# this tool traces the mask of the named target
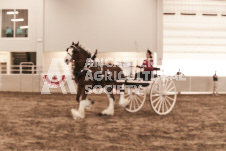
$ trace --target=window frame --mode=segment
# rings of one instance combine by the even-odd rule
[[[0,24],[0,29],[1,27],[0,34],[1,35],[0,38],[2,40],[29,40],[29,34],[30,36],[29,32],[30,34],[29,25],[29,9],[27,8],[1,8],[0,11],[0,21],[1,19]],[[10,9],[14,11],[19,10],[27,10],[27,14],[28,22],[27,24],[28,28],[28,33],[27,37],[16,37],[16,30],[15,32],[16,28],[16,24],[14,20],[13,24],[13,31],[14,29],[13,37],[2,37],[2,22],[3,24],[2,20],[3,16],[2,17],[3,13],[3,10],[10,10]],[[14,14],[14,19],[16,19],[16,14]]]

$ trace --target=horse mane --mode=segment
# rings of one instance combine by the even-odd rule
[[[89,50],[85,50],[85,48],[80,45],[76,45],[76,47],[77,47],[84,52],[85,52],[86,56],[87,54],[90,59],[91,56],[91,52],[87,51]]]

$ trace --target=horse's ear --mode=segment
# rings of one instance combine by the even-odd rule
[[[75,43],[76,48],[78,45],[79,47],[79,40],[76,45]]]
[[[72,45],[75,45],[74,41],[73,43],[72,41]]]

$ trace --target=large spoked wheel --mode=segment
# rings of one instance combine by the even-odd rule
[[[165,115],[172,111],[173,108],[176,102],[177,94],[175,85],[173,81],[170,77],[164,76],[162,77],[158,77],[153,83],[151,88],[150,99],[151,105],[153,109],[157,114],[161,115]]]
[[[143,106],[145,102],[146,98],[146,88],[141,86],[140,86],[136,88],[132,87],[129,87],[125,89],[125,95],[124,93],[125,99],[128,99],[130,103],[129,103],[125,109],[129,112],[136,112],[140,110]]]

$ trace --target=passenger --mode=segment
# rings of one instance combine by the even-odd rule
[[[139,72],[135,74],[135,80],[138,78],[140,78],[144,80],[145,81],[150,81],[153,76],[152,71],[153,73],[153,65],[152,52],[149,50],[147,50],[146,55],[146,60],[144,60],[142,66],[135,66],[139,68],[144,68],[144,71],[143,72]]]

